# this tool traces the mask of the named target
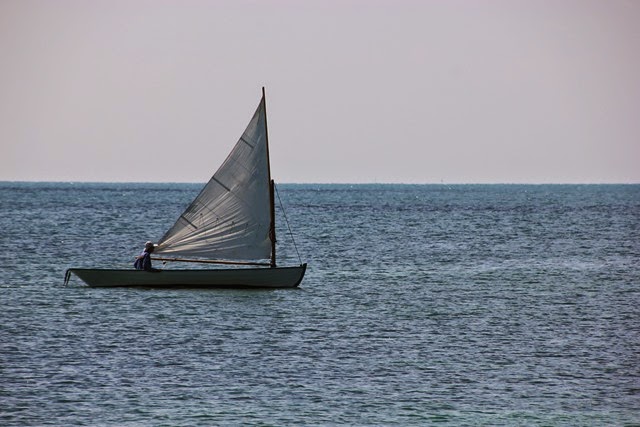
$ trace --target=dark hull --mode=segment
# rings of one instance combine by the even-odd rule
[[[74,274],[91,287],[139,287],[172,288],[180,287],[189,288],[294,288],[298,286],[304,277],[307,264],[293,267],[216,269],[206,270],[163,270],[156,272],[151,272],[136,270],[108,269],[96,269],[74,268],[67,270],[65,283],[69,280],[70,274]]]

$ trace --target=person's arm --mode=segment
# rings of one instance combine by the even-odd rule
[[[145,253],[144,258],[142,263],[143,269],[143,270],[148,271],[154,270],[152,268],[151,257],[149,253]]]

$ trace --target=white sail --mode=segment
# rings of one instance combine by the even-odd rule
[[[264,96],[245,131],[227,158],[196,198],[161,239],[155,251],[156,254],[209,259],[221,259],[243,261],[269,259],[271,252],[271,242],[269,236],[271,224],[270,201],[270,179],[267,138],[265,102]]]

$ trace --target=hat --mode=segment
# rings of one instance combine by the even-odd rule
[[[154,247],[154,243],[150,241],[147,241],[145,244],[145,249],[150,247]]]

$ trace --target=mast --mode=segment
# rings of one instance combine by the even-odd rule
[[[269,190],[270,208],[270,220],[269,237],[271,241],[271,258],[270,267],[276,267],[276,240],[275,217],[275,186],[274,182],[271,178],[269,148],[268,127],[267,122],[266,99],[265,89],[263,85],[262,89],[262,93],[264,113],[265,133],[266,151],[268,171]]]

